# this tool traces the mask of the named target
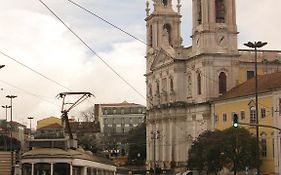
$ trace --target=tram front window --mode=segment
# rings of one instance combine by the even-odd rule
[[[32,167],[32,165],[27,163],[26,163],[22,165],[22,175],[31,175]]]
[[[34,175],[50,175],[51,167],[51,165],[47,163],[37,163],[36,165],[35,163],[34,170]]]
[[[70,175],[70,165],[66,163],[57,163],[55,164],[54,165],[54,169],[53,173],[54,171],[53,175]]]

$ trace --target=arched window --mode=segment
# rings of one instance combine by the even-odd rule
[[[150,27],[150,32],[149,45],[152,46],[153,44],[153,29],[151,24],[150,26],[149,29]]]
[[[162,4],[165,6],[167,6],[168,2],[168,0],[161,0]]]
[[[201,78],[201,74],[199,72],[197,75],[197,83],[198,95],[201,95],[202,91],[201,90],[202,86],[201,88],[201,80],[202,82]]]
[[[171,92],[174,91],[174,85],[173,78],[170,78],[170,90]]]
[[[216,6],[215,4],[216,10],[216,22],[219,23],[224,23],[225,21],[225,5],[224,0],[216,0],[215,2]]]
[[[202,11],[201,7],[202,9],[201,4],[201,0],[198,0],[197,5],[198,19],[198,24],[201,24],[202,22]]]
[[[156,94],[159,95],[160,93],[160,88],[158,80],[156,83]]]
[[[220,94],[224,94],[225,93],[227,88],[226,87],[227,84],[226,75],[224,72],[221,72],[219,75],[219,92]]]
[[[168,36],[168,40],[171,45],[171,25],[169,24],[164,24],[163,28],[163,32],[167,32]]]
[[[250,107],[250,123],[256,123],[256,112],[255,107]]]
[[[188,85],[187,89],[188,93],[187,91],[188,95],[188,96],[192,96],[192,82],[191,75],[188,75],[188,83],[187,81]]]

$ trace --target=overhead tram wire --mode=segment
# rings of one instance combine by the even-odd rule
[[[97,14],[91,11],[85,7],[84,7],[81,5],[71,0],[65,0],[71,3],[81,9],[89,13],[103,21],[117,29],[122,32],[126,34],[136,40],[142,43],[147,46],[148,44],[135,36],[115,25],[107,20],[103,18]],[[215,80],[203,74],[201,75],[205,77],[208,79],[217,83],[218,81]],[[186,67],[189,69],[195,72],[196,72],[195,70],[189,67]],[[167,56],[171,57],[170,55]]]
[[[54,80],[46,76],[32,68],[24,64],[11,56],[9,56],[9,55],[5,53],[0,50],[0,54],[1,54],[6,57],[10,59],[24,67],[39,75],[44,78],[47,79],[47,80],[52,82],[60,86],[60,87],[64,87],[63,88],[68,90],[71,91],[70,88],[69,88]]]
[[[145,96],[142,94],[132,85],[124,78],[111,66],[96,52],[85,42],[82,38],[67,25],[57,14],[53,11],[41,0],[38,1],[43,4],[59,21],[76,37],[78,39],[95,55],[112,71],[113,72],[124,82],[130,87],[139,95],[145,100],[146,100]]]
[[[101,20],[115,28],[129,36],[145,45],[146,45],[148,44],[144,41],[129,33],[117,26],[105,19],[95,13],[91,11],[79,4],[71,0],[65,0],[71,3],[81,9],[100,19]]]
[[[25,93],[26,94],[27,94],[31,96],[33,96],[43,101],[48,102],[48,103],[53,105],[56,106],[61,106],[59,105],[54,103],[46,99],[42,98],[42,96],[38,95],[23,89],[16,86],[12,84],[2,80],[0,80],[1,83],[2,81],[2,83],[14,88],[19,90]]]

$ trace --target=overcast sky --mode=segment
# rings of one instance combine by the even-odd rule
[[[19,96],[13,102],[14,120],[24,124],[28,124],[27,117],[31,116],[35,118],[33,126],[37,120],[50,116],[60,116],[61,100],[56,98],[57,93],[68,91],[86,91],[91,92],[96,96],[74,109],[70,115],[76,114],[95,103],[117,103],[125,100],[134,103],[145,104],[145,100],[115,74],[98,58],[76,38],[37,0],[0,0],[0,51],[10,56],[47,77],[68,88],[67,89],[38,75],[11,59],[0,54],[0,64],[6,65],[0,72],[0,105],[10,105],[10,100],[4,97],[11,94]],[[141,93],[145,97],[145,79],[143,75],[145,71],[145,45],[124,34],[93,16],[75,7],[66,0],[43,0],[59,16],[104,60]],[[281,37],[279,32],[281,28],[280,0],[237,0],[237,22],[239,34],[239,47],[244,48],[243,43],[248,41],[261,40],[269,43],[264,49],[281,49]],[[76,2],[101,16],[140,39],[145,41],[145,0],[76,0]],[[182,0],[182,34],[186,47],[191,44],[191,0]],[[5,119],[5,110],[1,107],[0,119]]]

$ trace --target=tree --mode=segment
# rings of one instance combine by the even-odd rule
[[[20,141],[14,138],[10,139],[10,137],[1,134],[0,137],[0,151],[10,151],[10,141],[12,141],[12,149],[16,151],[19,151],[21,149],[21,145]]]
[[[79,145],[83,147],[82,148],[88,151],[90,151],[94,153],[96,153],[102,149],[98,146],[98,145],[96,141],[96,140],[95,136],[89,135],[82,135],[84,136],[80,136],[79,139]]]
[[[223,161],[221,158],[222,149],[223,150],[221,146],[223,141],[222,138],[222,133],[223,132],[219,131],[210,132],[212,131],[207,131],[203,133],[194,141],[194,142],[191,147],[188,154],[189,154],[189,158],[187,163],[189,169],[198,170],[199,172],[204,171],[206,171],[207,175],[209,173],[215,173],[215,174],[220,171],[223,167]]]
[[[241,128],[230,128],[223,131],[207,131],[201,134],[193,143],[189,151],[188,168],[193,170],[204,171],[208,174],[208,173],[212,173],[217,174],[224,167],[226,167],[234,172],[234,175],[236,175],[237,171],[245,170],[245,167],[251,168],[255,168],[260,164],[260,160],[257,160],[257,147],[255,137],[250,134],[248,130]]]
[[[252,135],[249,131],[243,128],[230,128],[223,131],[224,133],[225,143],[224,148],[225,160],[226,164],[231,164],[234,175],[236,175],[237,171],[245,170],[245,167],[248,167],[250,169],[255,168],[261,164],[261,160],[257,158],[257,150],[261,148],[257,147],[256,141],[256,137]]]
[[[95,108],[93,107],[91,107],[85,110],[86,111],[81,112],[81,116],[83,119],[83,121],[88,122],[98,122],[95,116]]]
[[[146,159],[146,127],[145,123],[144,123],[133,129],[128,133],[128,137],[127,141],[129,145],[128,153],[129,153],[128,157],[129,163],[134,164],[134,163],[139,164],[144,164],[144,163]]]

